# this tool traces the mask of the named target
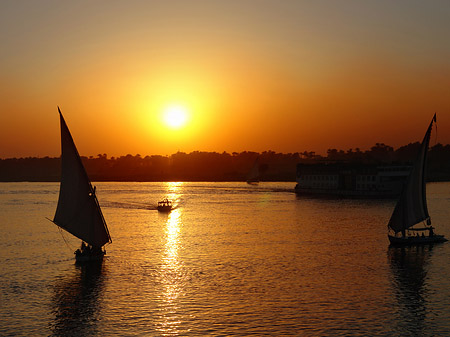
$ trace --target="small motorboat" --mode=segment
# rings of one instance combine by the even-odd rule
[[[160,212],[170,212],[172,209],[172,202],[166,198],[161,201],[158,202],[157,210]]]

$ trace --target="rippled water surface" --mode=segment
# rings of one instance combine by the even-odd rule
[[[401,249],[388,248],[387,225],[395,201],[318,199],[298,197],[293,193],[294,183],[260,183],[257,187],[241,183],[97,183],[97,194],[113,240],[107,248],[107,258],[99,265],[78,266],[74,264],[73,252],[81,242],[67,233],[63,233],[44,217],[54,218],[59,185],[54,183],[0,183],[0,336],[110,336],[231,335],[370,336],[450,336],[450,243],[421,248]],[[450,237],[450,183],[428,184],[429,210],[438,232]],[[175,201],[176,208],[169,215],[156,212],[156,202],[166,196]]]

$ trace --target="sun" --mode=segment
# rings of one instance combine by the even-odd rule
[[[188,120],[188,111],[186,107],[179,105],[168,105],[163,111],[163,120],[165,124],[169,127],[173,129],[178,129],[186,125],[186,124]]]

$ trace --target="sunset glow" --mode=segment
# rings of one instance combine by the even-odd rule
[[[173,129],[178,129],[182,127],[187,123],[188,119],[188,113],[187,109],[183,106],[179,105],[169,105],[164,109],[163,113],[163,117],[165,124],[169,127]]]
[[[51,2],[22,6],[14,2],[0,3],[0,33],[5,51],[0,66],[0,112],[0,158],[58,155],[58,118],[56,106],[60,106],[74,134],[81,154],[119,156],[129,153],[169,155],[178,151],[273,151],[287,153],[309,151],[324,154],[331,148],[346,150],[353,148],[368,149],[379,141],[396,148],[415,141],[423,126],[434,112],[438,113],[439,143],[450,144],[450,97],[447,91],[450,74],[450,7],[446,3],[414,5],[404,1],[335,2],[269,1],[258,5],[252,2],[220,3],[201,0],[192,3],[160,4],[132,1],[133,6],[114,1],[105,13],[104,5],[93,2],[86,8],[70,1],[54,8]]]
[[[0,0],[0,254],[1,274],[0,336],[402,336],[450,336],[450,263],[450,8],[450,0],[421,1],[401,0],[189,0],[114,0],[110,1]]]

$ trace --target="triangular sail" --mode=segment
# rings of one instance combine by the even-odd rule
[[[75,236],[93,246],[100,247],[111,241],[110,236],[93,188],[83,165],[69,130],[61,113],[58,106],[60,116],[61,132],[61,145],[62,149],[61,162],[61,178],[59,198],[57,207],[53,222]]]
[[[426,170],[426,160],[433,122],[437,121],[435,114],[422,141],[418,156],[412,168],[406,184],[398,201],[389,222],[388,227],[396,232],[396,233],[407,229],[418,223],[429,219],[426,198],[426,179],[425,174]]]
[[[257,182],[259,179],[259,158],[256,158],[256,159],[251,170],[248,175],[247,181],[250,182]]]

